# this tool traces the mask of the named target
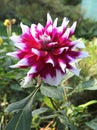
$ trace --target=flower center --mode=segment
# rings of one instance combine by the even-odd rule
[[[49,44],[51,41],[51,37],[49,36],[45,33],[44,34],[40,36],[40,40],[42,40],[42,44],[44,45],[45,44]]]

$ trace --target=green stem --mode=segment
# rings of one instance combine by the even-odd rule
[[[77,86],[73,91],[68,94],[67,93],[67,97],[68,97],[75,93],[76,92],[78,91],[75,91],[79,88]]]

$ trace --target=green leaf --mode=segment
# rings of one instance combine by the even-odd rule
[[[50,86],[46,84],[44,85],[46,86],[43,85],[40,87],[41,93],[46,96],[49,97],[57,99],[63,99],[63,92],[62,88],[59,88],[54,86]]]
[[[43,107],[38,109],[37,109],[33,111],[32,112],[32,116],[35,116],[43,113],[47,111],[48,109],[49,108]]]
[[[60,122],[66,125],[70,124],[69,123],[69,120],[68,119],[65,111],[63,110],[59,110],[57,113],[57,117],[59,118]]]
[[[72,124],[71,123],[69,127],[70,129],[71,130],[77,130],[77,127]]]
[[[65,124],[61,123],[60,120],[58,120],[57,127],[58,130],[64,130],[66,128]]]
[[[38,89],[36,89],[31,95],[26,98],[22,100],[17,102],[10,105],[9,106],[7,109],[7,111],[14,112],[15,112],[13,118],[12,119],[7,126],[5,130],[30,130],[31,123],[32,119],[32,106],[35,95]],[[17,110],[20,112],[16,112]]]
[[[27,112],[29,111],[25,110],[23,111],[21,111],[17,113],[15,113],[13,119],[10,121],[5,130],[30,130],[31,124],[31,119],[32,119],[31,115],[31,111]]]
[[[29,100],[31,98],[32,94],[22,100],[15,102],[9,105],[6,109],[6,111],[11,112],[15,112],[20,110],[23,109]]]
[[[92,120],[91,121],[86,123],[87,126],[94,130],[97,130],[97,118],[96,118]]]
[[[84,90],[97,90],[97,79],[89,79],[89,80],[82,83],[81,86]]]
[[[46,97],[44,97],[44,101],[46,105],[50,108],[55,110],[55,109],[51,102],[50,98]]]
[[[77,128],[71,123],[67,117],[66,112],[64,110],[60,110],[59,112],[58,110],[57,116],[59,120],[58,124],[59,122],[59,126],[57,126],[61,128],[61,126],[63,130],[63,128],[66,129],[64,128],[72,130],[77,130]]]

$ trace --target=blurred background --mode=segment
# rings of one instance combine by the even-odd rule
[[[14,0],[16,1],[10,0],[1,0],[0,3],[0,24],[2,27],[2,22],[6,19],[10,19],[15,18],[16,20],[16,24],[18,24],[22,21],[24,23],[29,25],[32,23],[37,23],[39,22],[43,24],[43,26],[46,20],[46,15],[48,11],[51,15],[53,19],[56,17],[60,18],[59,19],[59,25],[63,18],[63,17],[67,17],[70,21],[72,23],[73,21],[77,21],[78,23],[76,34],[79,37],[84,36],[82,37],[89,38],[89,39],[97,35],[97,29],[96,31],[97,23],[97,17],[96,13],[97,9],[96,7],[97,5],[97,1],[95,0],[94,1],[90,0],[58,0],[54,1],[50,0]],[[5,31],[2,31],[1,34],[2,36],[2,33]],[[84,18],[84,22],[83,20]]]
[[[32,22],[33,23],[40,23],[45,26],[47,12],[48,14],[48,11],[54,20],[57,16],[59,19],[58,24],[60,25],[64,17],[67,17],[70,21],[70,25],[72,25],[74,21],[77,21],[77,27],[75,33],[76,34],[72,37],[75,41],[76,38],[81,38],[84,43],[85,43],[86,47],[85,51],[88,51],[90,56],[79,63],[81,70],[81,74],[79,78],[75,76],[70,79],[67,84],[72,87],[79,86],[79,90],[71,97],[73,105],[77,106],[81,104],[86,103],[92,100],[97,100],[97,0],[0,0],[0,126],[1,130],[3,130],[4,127],[7,123],[10,116],[6,114],[5,110],[6,106],[10,103],[21,99],[28,95],[32,90],[28,89],[26,92],[24,89],[20,88],[20,82],[22,78],[26,75],[27,70],[13,69],[9,68],[9,66],[17,62],[16,61],[16,60],[9,58],[11,57],[6,56],[6,53],[14,50],[15,49],[11,42],[10,42],[8,34],[8,25],[4,24],[5,19],[9,20],[14,19],[15,21],[11,27],[11,34],[21,34],[20,22],[22,22],[30,26]],[[84,113],[77,115],[76,123],[78,123],[78,130],[97,130],[97,104],[91,104]],[[86,126],[85,122],[88,122],[92,120],[94,121],[94,119],[96,119],[96,123],[94,128],[93,125],[86,124],[88,125]],[[40,105],[41,99],[41,94],[40,97],[40,103],[38,100],[35,105],[36,107]]]

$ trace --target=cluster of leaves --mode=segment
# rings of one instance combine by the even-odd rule
[[[0,15],[1,19],[10,18],[16,18],[19,22],[21,21],[29,24],[33,22],[35,23],[36,21],[36,24],[39,20],[42,24],[44,24],[47,12],[50,12],[53,17],[54,17],[58,16],[61,22],[64,16],[69,18],[73,21],[77,20],[80,16],[80,11],[77,10],[80,10],[80,6],[78,6],[78,3],[80,3],[80,1],[78,2],[75,0],[74,1],[66,0],[65,1],[63,0],[59,1],[61,0],[51,1],[53,0],[37,0],[33,1],[29,0],[25,1],[27,0],[16,0],[14,5],[14,1],[10,0],[1,0],[2,5],[0,6],[2,13]],[[6,5],[10,5],[8,6],[6,8]],[[26,11],[23,11],[24,10]]]
[[[79,22],[78,20],[78,25],[76,31],[76,36],[78,37],[82,37],[86,39],[91,40],[92,38],[97,36],[97,21],[94,22],[94,21],[87,19],[82,20],[84,19],[82,18],[80,18]],[[80,32],[80,33],[79,34],[79,32]]]

